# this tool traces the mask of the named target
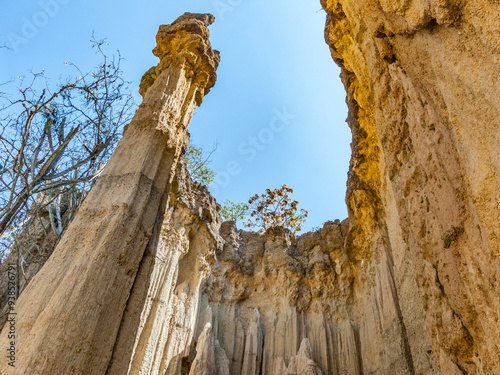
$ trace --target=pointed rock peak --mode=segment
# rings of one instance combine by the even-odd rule
[[[161,25],[156,37],[157,45],[153,50],[153,54],[160,58],[160,63],[146,72],[141,81],[139,92],[143,97],[159,75],[173,64],[177,64],[182,67],[189,73],[186,75],[192,77],[193,81],[198,87],[198,94],[196,98],[197,105],[200,105],[203,98],[213,86],[216,80],[216,70],[220,61],[220,55],[218,51],[212,49],[209,39],[209,33],[208,26],[214,22],[215,18],[212,14],[204,14],[186,13],[169,25]]]
[[[308,338],[304,338],[301,343],[298,354],[299,355],[303,354],[306,358],[311,359],[312,359],[312,351],[309,339]]]

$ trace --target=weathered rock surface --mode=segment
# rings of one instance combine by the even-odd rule
[[[187,373],[185,357],[194,351],[199,334],[195,335],[199,306],[201,283],[208,277],[216,249],[222,246],[218,233],[220,222],[219,208],[214,198],[209,195],[206,188],[192,182],[186,170],[185,162],[181,159],[177,169],[177,176],[172,185],[169,207],[162,222],[158,244],[146,252],[141,264],[123,317],[113,353],[107,372],[109,374],[130,374]],[[205,341],[212,342],[208,331],[205,335]]]
[[[311,347],[308,339],[303,339],[297,356],[292,358],[288,367],[285,366],[283,361],[277,364],[276,368],[273,373],[277,374],[292,375],[296,374],[299,375],[322,375],[323,373],[311,358]]]
[[[363,273],[369,283],[380,282],[377,273],[386,262],[393,292],[398,301],[398,314],[405,327],[405,354],[411,364],[405,373],[494,374],[500,370],[500,282],[500,173],[499,143],[500,137],[499,97],[500,51],[500,4],[494,1],[466,0],[460,1],[322,0],[328,15],[326,37],[335,60],[341,67],[350,113],[348,121],[353,133],[352,156],[347,196],[354,248],[359,257],[369,257],[369,270]],[[366,361],[363,365],[363,373],[391,373]]]
[[[248,375],[271,374],[366,374],[497,374],[500,368],[500,221],[499,90],[500,3],[484,0],[441,1],[351,0],[322,0],[327,15],[326,38],[336,62],[341,66],[353,139],[346,200],[350,217],[343,221],[327,222],[321,230],[295,237],[285,229],[272,229],[261,235],[237,230],[233,222],[221,223],[219,207],[205,188],[191,181],[182,157],[188,139],[186,128],[192,111],[215,81],[218,54],[209,48],[207,27],[213,17],[187,14],[170,26],[161,26],[155,53],[162,61],[145,75],[140,87],[145,99],[103,175],[53,255],[19,299],[19,374],[243,374]]]
[[[219,343],[215,340],[210,323],[207,323],[203,331],[200,335],[196,349],[197,354],[190,368],[189,375],[229,375],[229,362],[223,349],[221,349]]]
[[[263,235],[236,230],[233,222],[223,223],[220,233],[224,241],[224,247],[216,253],[216,261],[211,267],[211,273],[202,286],[199,320],[201,324],[210,321],[216,338],[229,360],[231,374],[358,374],[366,373],[399,374],[411,373],[416,365],[411,352],[410,339],[422,339],[416,344],[425,355],[424,373],[438,372],[429,353],[431,346],[426,330],[422,307],[414,312],[414,318],[421,328],[409,338],[394,280],[392,263],[383,247],[383,239],[378,238],[371,255],[365,252],[366,258],[356,259],[359,254],[351,236],[357,226],[346,220],[326,223],[319,231],[295,237],[285,229],[269,230]],[[184,362],[191,363],[187,356]]]
[[[336,372],[341,361],[348,362],[357,358],[340,350],[340,344],[347,348],[351,345],[352,352],[356,351],[353,336],[353,330],[349,323],[348,300],[351,294],[351,277],[344,245],[348,223],[328,222],[318,233],[309,233],[297,238],[284,229],[269,230],[263,235],[236,230],[233,221],[222,224],[221,233],[225,243],[223,249],[217,255],[217,261],[212,267],[210,276],[203,285],[200,320],[209,319],[213,326],[215,335],[230,361],[232,374],[272,374],[279,370],[286,374],[305,373],[319,373],[320,367],[326,373]],[[312,346],[312,355],[308,343]]]
[[[51,257],[22,294],[17,303],[17,369],[11,369],[4,360],[0,364],[0,373],[5,374],[105,374],[116,349],[117,337],[122,337],[120,327],[135,318],[127,315],[135,289],[140,288],[138,274],[149,258],[144,255],[155,254],[161,240],[160,233],[170,198],[171,189],[181,150],[188,144],[187,129],[193,110],[214,82],[219,55],[210,48],[207,26],[213,22],[213,15],[186,15],[170,26],[163,27],[158,34],[158,45],[154,52],[162,58],[156,72],[155,80],[145,92],[144,100],[101,176]],[[7,348],[7,335],[3,332],[0,339],[0,346]]]
[[[51,207],[47,204],[50,200],[49,196],[41,194],[37,199],[37,204],[42,209],[37,208],[37,215],[32,217],[28,222],[24,229],[18,236],[8,255],[0,265],[0,330],[2,329],[8,317],[10,311],[11,305],[8,304],[9,300],[9,294],[16,299],[47,261],[59,240],[59,238],[56,234],[55,223],[50,218],[50,213]],[[69,198],[69,194],[63,193],[58,207],[61,220],[61,225],[63,228],[67,227],[78,209],[77,202]],[[11,283],[9,286],[9,276],[16,275],[16,289]],[[9,272],[9,265],[13,265],[17,270]]]

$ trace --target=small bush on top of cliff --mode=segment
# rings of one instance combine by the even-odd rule
[[[301,231],[303,225],[309,212],[303,209],[298,210],[298,201],[292,200],[290,196],[294,190],[286,185],[281,186],[283,187],[272,190],[267,188],[265,193],[260,195],[257,194],[249,199],[249,204],[233,202],[227,199],[221,207],[221,214],[224,220],[231,221],[245,220],[249,214],[249,218],[243,222],[244,226],[250,229],[259,228],[258,232],[262,233],[266,230],[275,227],[283,227],[289,229],[295,234]],[[209,165],[211,162],[210,158],[217,148],[217,143],[211,151],[207,153],[200,147],[190,144],[187,149],[185,156],[187,167],[193,181],[209,187],[216,175]]]
[[[298,210],[298,201],[292,200],[290,196],[294,190],[286,185],[281,186],[283,187],[272,190],[267,188],[265,193],[260,195],[257,194],[249,199],[250,209],[250,218],[242,224],[250,229],[255,228],[260,228],[258,233],[262,233],[266,230],[275,227],[283,227],[289,229],[295,234],[301,231],[303,225],[309,212],[303,209]]]

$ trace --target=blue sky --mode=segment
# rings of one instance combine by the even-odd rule
[[[318,1],[250,0],[197,0],[105,1],[50,0],[32,1],[21,0],[14,2],[3,2],[0,17],[0,43],[9,46],[10,50],[0,49],[0,83],[25,73],[28,68],[38,72],[44,68],[47,76],[55,79],[73,74],[65,61],[71,61],[86,72],[99,61],[91,50],[90,38],[94,30],[96,38],[107,38],[111,48],[118,49],[125,60],[122,66],[133,90],[137,92],[141,75],[158,61],[151,53],[159,25],[170,23],[184,12],[208,12],[216,15],[216,22],[210,27],[212,46],[222,52],[217,84],[196,111],[189,129],[192,142],[208,150],[218,141],[218,148],[212,158],[212,168],[219,174],[210,190],[221,204],[226,199],[245,202],[252,195],[287,184],[295,190],[294,196],[300,203],[299,207],[310,211],[304,230],[321,225],[327,220],[344,219],[347,215],[345,203],[345,188],[350,152],[351,135],[346,122],[345,92],[338,76],[340,71],[333,61],[323,35],[325,15]]]

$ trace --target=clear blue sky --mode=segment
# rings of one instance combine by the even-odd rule
[[[104,1],[51,0],[31,1],[3,2],[0,18],[0,43],[13,48],[0,50],[0,83],[23,74],[29,69],[46,71],[46,76],[56,79],[73,73],[64,61],[71,61],[85,71],[98,62],[91,50],[89,40],[93,30],[97,38],[107,38],[112,49],[118,49],[126,60],[122,65],[135,93],[142,74],[158,60],[151,52],[155,44],[155,36],[159,25],[170,23],[184,12],[208,12],[216,15],[216,21],[211,27],[212,46],[220,51],[222,59],[216,85],[196,111],[189,129],[192,142],[208,150],[218,140],[219,146],[213,157],[212,167],[219,176],[211,189],[220,204],[226,199],[245,202],[251,195],[286,184],[295,189],[294,198],[310,213],[305,230],[329,220],[346,218],[345,188],[350,152],[351,135],[346,122],[345,92],[339,78],[339,69],[334,63],[324,39],[325,12],[321,8],[319,1],[220,0]]]

